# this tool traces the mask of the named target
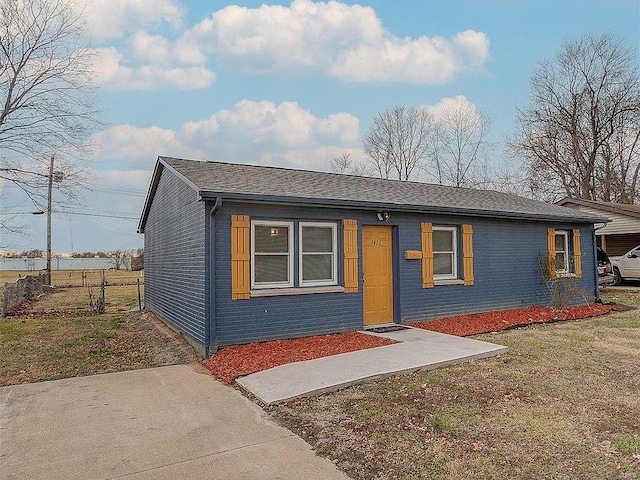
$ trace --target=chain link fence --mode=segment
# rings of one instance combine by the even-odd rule
[[[3,289],[1,314],[2,318],[6,318],[7,314],[13,309],[19,306],[23,301],[27,300],[33,296],[44,291],[48,288],[47,273],[41,273],[37,275],[30,275],[19,279],[12,283],[4,283]]]

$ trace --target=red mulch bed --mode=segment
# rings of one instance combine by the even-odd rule
[[[237,377],[289,363],[308,360],[396,343],[388,339],[355,332],[321,335],[295,339],[289,339],[255,343],[230,347],[220,350],[212,357],[204,361],[203,365],[211,371],[215,377],[224,382],[230,383]]]
[[[409,324],[410,326],[458,336],[466,336],[497,331],[520,326],[539,323],[547,323],[562,320],[568,320],[592,317],[608,313],[612,311],[620,311],[622,307],[615,305],[591,304],[568,307],[562,310],[557,310],[547,307],[536,306],[532,307],[482,313],[461,315],[422,322],[414,322]]]
[[[292,339],[255,343],[224,348],[202,363],[217,379],[231,384],[235,378],[285,364],[387,345],[395,343],[391,340],[355,332],[323,335]],[[621,310],[621,306],[613,305],[591,304],[556,310],[540,306],[457,316],[422,322],[413,322],[410,326],[458,336],[465,336],[496,331],[537,323],[547,323],[562,320],[586,318]]]

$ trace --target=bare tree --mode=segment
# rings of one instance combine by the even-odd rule
[[[353,165],[353,161],[350,154],[345,152],[341,155],[333,158],[330,162],[330,166],[332,171],[336,173],[349,173],[349,172]]]
[[[387,179],[393,176],[400,180],[410,180],[420,167],[425,165],[433,145],[433,122],[431,116],[425,110],[407,106],[397,106],[378,114],[374,120],[363,140],[364,148],[376,176]]]
[[[83,27],[81,13],[65,0],[0,0],[0,118],[0,148],[13,152],[24,158],[48,156],[52,153],[70,149],[82,149],[95,123],[96,112],[91,93],[92,54],[87,45],[83,45],[81,38]]]
[[[433,114],[434,119],[433,140],[434,149],[433,162],[426,171],[428,177],[433,177],[438,184],[460,187],[480,187],[485,185],[488,180],[486,153],[488,146],[486,135],[489,122],[483,113],[478,110],[462,96],[457,96],[452,102]]]
[[[637,60],[632,50],[610,34],[597,36],[589,35],[565,43],[555,58],[541,62],[532,77],[529,108],[517,112],[519,131],[514,146],[517,152],[524,157],[529,171],[535,174],[534,181],[553,182],[552,191],[560,189],[566,196],[596,200],[634,202],[637,198],[638,165],[640,161],[638,138],[640,111],[640,80],[636,68]]]
[[[367,164],[360,161],[354,160],[350,153],[345,152],[339,156],[333,158],[330,162],[331,171],[337,173],[361,176],[373,176]]]
[[[123,250],[117,250],[110,253],[109,257],[111,262],[116,270],[120,270],[124,267],[126,267],[126,259],[130,257],[130,255],[127,251]]]
[[[57,186],[69,197],[78,185],[84,185],[86,180],[77,164],[64,167],[60,160],[66,158],[78,159],[88,146],[90,134],[99,123],[95,103],[94,89],[91,84],[92,66],[92,54],[90,48],[82,42],[83,25],[81,12],[67,0],[0,0],[0,180],[17,186],[40,208],[43,204],[42,198],[48,179],[47,165],[52,154],[56,154],[58,169],[64,168],[65,181]],[[6,232],[6,225],[0,225],[0,229]]]

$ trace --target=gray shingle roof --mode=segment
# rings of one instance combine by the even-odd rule
[[[254,199],[258,200],[336,206],[381,208],[393,210],[453,213],[498,217],[599,223],[607,220],[572,209],[495,191],[452,187],[414,182],[405,182],[347,175],[272,167],[230,163],[197,161],[165,157],[160,157],[159,161],[184,177],[203,198],[213,197]]]

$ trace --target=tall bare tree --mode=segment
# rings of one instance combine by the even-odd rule
[[[532,76],[529,107],[517,112],[519,131],[513,147],[525,159],[533,181],[544,182],[545,187],[571,197],[597,200],[635,202],[638,196],[637,184],[640,160],[640,146],[638,140],[640,125],[640,79],[636,68],[637,60],[632,50],[612,35],[587,35],[575,40],[566,42],[554,58],[540,63]]]
[[[49,157],[56,153],[58,170],[62,165],[59,160],[80,158],[88,146],[90,134],[99,123],[95,103],[94,89],[91,84],[92,68],[92,51],[82,40],[83,26],[81,12],[67,0],[0,0],[0,180],[16,185],[37,204],[42,205],[43,186],[47,185]],[[68,193],[74,191],[73,187],[84,182],[77,165],[65,167],[65,182],[60,184]],[[0,224],[0,228],[6,231],[6,226]]]
[[[433,121],[429,113],[422,109],[414,107],[400,105],[377,114],[363,140],[364,150],[370,160],[376,176],[387,179],[393,177],[403,181],[410,180],[419,171],[419,167],[426,164],[433,146]]]
[[[80,11],[65,0],[0,0],[0,114],[0,148],[14,152],[21,157],[41,157],[43,153],[48,157],[53,151],[83,148],[94,124],[96,111],[91,94],[92,55],[90,49],[82,41],[83,23]]]
[[[487,181],[487,174],[486,155],[488,144],[486,137],[489,122],[483,113],[477,110],[474,105],[460,95],[433,114],[434,119],[433,140],[434,149],[433,162],[426,171],[428,177],[434,178],[437,183],[458,187],[483,187]]]

